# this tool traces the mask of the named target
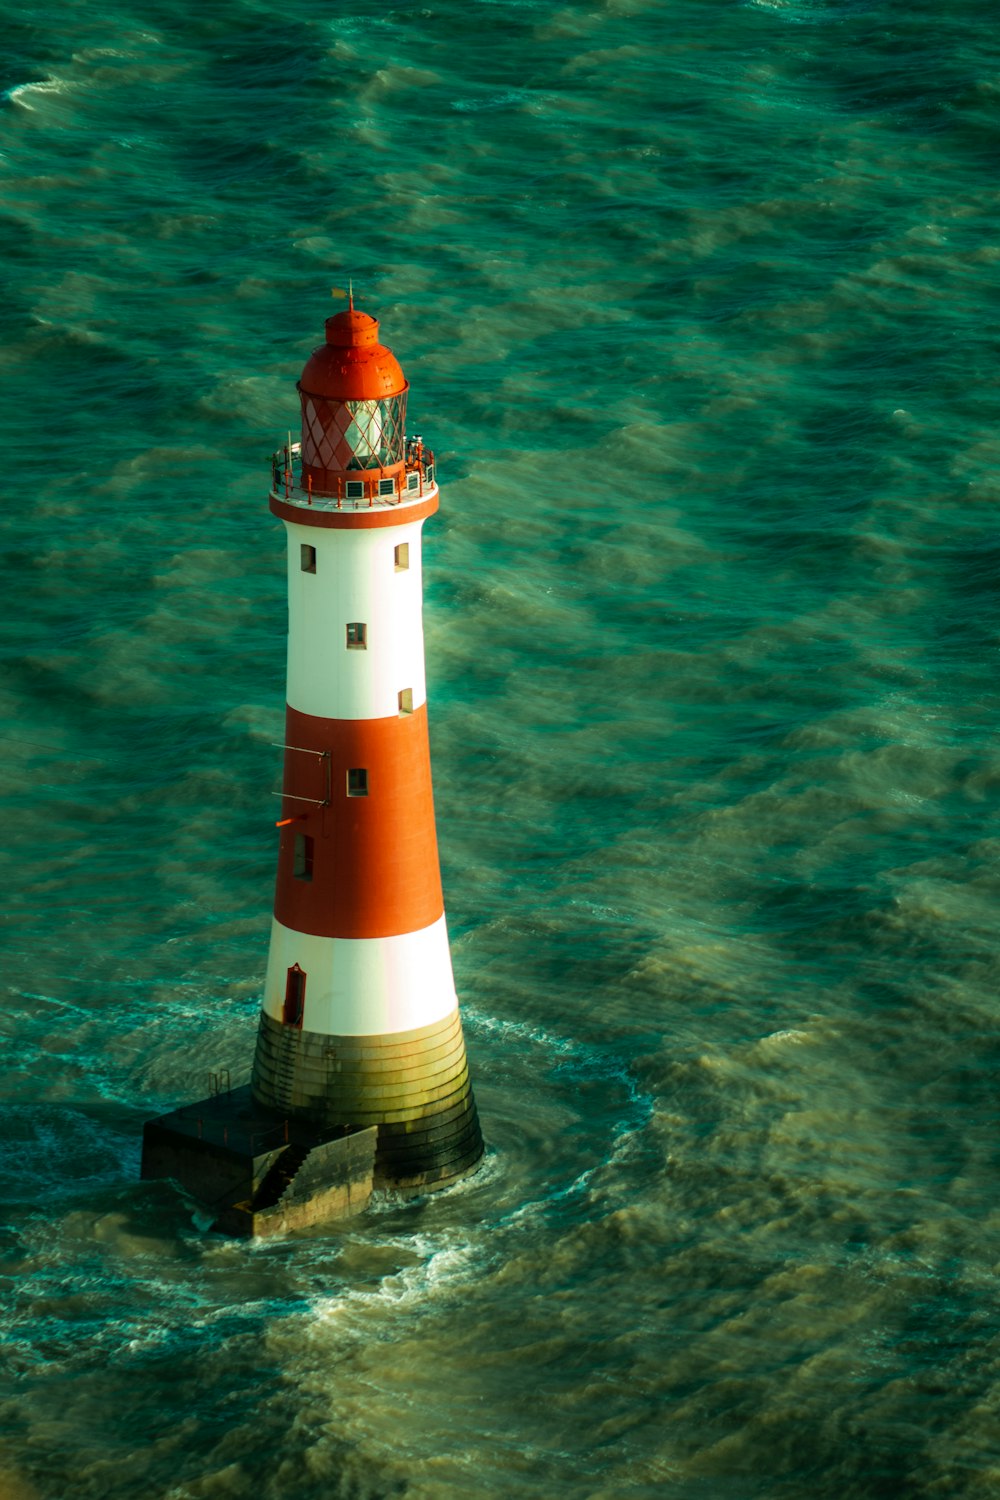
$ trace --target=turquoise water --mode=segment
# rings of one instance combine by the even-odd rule
[[[996,320],[1000,301],[1000,70],[988,8],[803,0],[756,4],[483,0],[405,8],[155,0],[107,9],[81,1],[8,9],[2,60],[4,568],[6,611],[0,717],[6,831],[0,1271],[0,1495],[5,1500],[324,1500],[674,1497],[678,1500],[981,1500],[1000,1495],[995,1092],[999,761],[994,730],[998,608]],[[283,535],[265,507],[266,457],[296,417],[295,379],[348,275],[411,378],[410,424],[437,450],[443,509],[426,529],[426,632],[437,811],[454,959],[489,1154],[484,1171],[455,1191],[281,1243],[233,1244],[211,1235],[175,1187],[137,1182],[141,1121],[203,1091],[210,1067],[249,1072],[272,895],[284,669]]]

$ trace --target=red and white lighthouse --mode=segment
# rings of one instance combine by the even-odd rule
[[[433,455],[404,431],[408,382],[371,316],[353,308],[327,319],[325,343],[313,352],[301,376],[302,442],[290,445],[275,459],[269,508],[285,525],[288,543],[288,654],[283,796],[274,917],[252,1081],[253,1099],[264,1110],[324,1129],[376,1126],[375,1182],[405,1189],[445,1184],[474,1169],[483,1152],[455,991],[440,879],[431,782],[422,626],[421,532],[424,520],[439,508]]]

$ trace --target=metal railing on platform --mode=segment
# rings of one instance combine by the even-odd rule
[[[303,483],[300,442],[288,445],[274,454],[271,459],[272,481],[271,495],[278,500],[300,507],[327,510],[356,510],[382,508],[417,502],[435,485],[434,454],[410,439],[407,444],[403,470],[386,475],[382,470],[356,478],[337,476],[330,491],[319,492],[309,474]]]

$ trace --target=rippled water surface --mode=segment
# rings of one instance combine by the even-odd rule
[[[855,1],[449,0],[417,8],[309,3],[55,0],[7,8],[0,71],[5,619],[0,727],[5,798],[0,1447],[1,1500],[463,1500],[470,1496],[559,1500],[985,1500],[1000,1495],[1000,1345],[997,1340],[996,917],[1000,761],[996,746],[1000,65],[989,7]],[[203,1091],[209,1067],[248,1074],[268,940],[284,667],[283,539],[265,504],[266,456],[296,418],[295,379],[348,275],[411,378],[410,422],[438,452],[443,508],[426,529],[426,625],[437,812],[454,957],[489,1154],[483,1171],[453,1191],[285,1241],[234,1244],[211,1234],[174,1185],[137,1182],[141,1121]]]

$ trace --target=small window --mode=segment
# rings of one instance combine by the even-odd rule
[[[300,551],[301,571],[315,574],[316,570],[316,550],[315,546],[307,544],[301,544]]]
[[[396,571],[408,570],[409,566],[409,543],[402,543],[395,546],[394,552],[395,568]]]
[[[400,715],[409,714],[413,712],[413,692],[412,688],[406,688],[398,691],[398,710]]]
[[[282,1020],[284,1024],[301,1028],[304,1014],[304,996],[306,980],[306,974],[297,963],[287,970],[286,991],[282,1014]]]
[[[352,768],[347,770],[347,796],[360,797],[368,795],[368,773],[366,768]]]
[[[378,492],[380,496],[391,496],[395,495],[396,489],[396,483],[394,479],[390,478],[386,479],[380,479],[378,483]]]
[[[311,836],[298,833],[295,837],[293,873],[296,879],[311,881],[313,877],[314,840]]]
[[[346,644],[348,649],[366,649],[367,641],[367,628],[365,623],[357,622],[351,622],[346,625]]]

